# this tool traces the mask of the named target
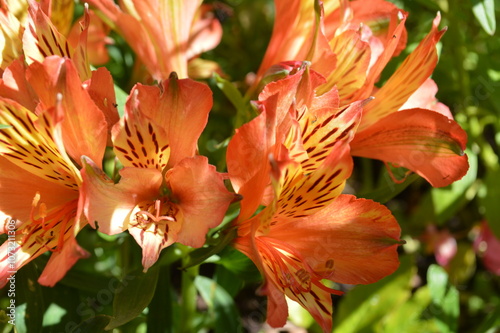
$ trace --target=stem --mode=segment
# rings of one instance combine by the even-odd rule
[[[174,325],[174,310],[171,303],[177,298],[174,296],[173,285],[171,281],[171,270],[172,266],[169,264],[160,267],[159,277],[154,296],[148,307],[149,311],[147,318],[147,333],[173,333],[176,331]]]
[[[369,159],[365,158],[361,158],[362,172],[362,186],[360,190],[360,192],[364,193],[373,191],[375,185],[373,179],[373,161]]]
[[[194,278],[198,275],[199,271],[199,267],[197,264],[196,266],[190,267],[186,269],[182,272],[181,285],[181,307],[180,316],[181,320],[180,327],[180,332],[185,333],[192,332],[194,327],[191,327],[193,323],[194,317],[197,311],[197,292],[196,288],[194,284]],[[184,253],[183,260],[183,265],[187,264],[188,260],[187,254],[192,250],[186,247],[182,249]]]

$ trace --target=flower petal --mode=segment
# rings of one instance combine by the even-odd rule
[[[316,14],[313,1],[297,1],[279,0],[275,2],[275,21],[271,38],[263,60],[258,71],[256,83],[258,83],[266,71],[273,65],[283,61],[298,60],[307,60],[307,54],[313,45],[315,38],[315,30]]]
[[[181,212],[183,217],[182,228],[179,233],[177,241],[183,244],[194,247],[201,247],[205,241],[205,236],[209,228],[215,227],[221,223],[225,213],[230,203],[236,197],[225,188],[221,174],[217,173],[214,166],[208,164],[208,159],[203,156],[194,156],[196,157],[184,159],[167,173],[167,180],[172,191],[173,200],[177,205]]]
[[[85,159],[82,162],[84,166],[81,172],[83,181],[82,187],[83,205],[83,211],[93,229],[97,227],[96,220],[99,226],[99,231],[108,234],[114,234],[119,233],[127,229],[130,214],[134,208],[138,203],[148,199],[152,200],[159,195],[159,190],[163,180],[161,172],[155,169],[131,168],[125,168],[120,171],[121,178],[119,184],[114,184],[91,160]]]
[[[80,259],[89,257],[90,253],[78,245],[74,237],[71,237],[65,241],[63,248],[60,252],[54,252],[51,256],[41,275],[37,281],[42,285],[52,287],[59,281],[60,281],[73,265]]]
[[[31,87],[28,83],[25,76],[26,68],[24,63],[20,60],[15,60],[6,68],[2,76],[2,80],[0,80],[0,96],[14,100],[25,107],[30,110],[35,110],[38,100],[38,98]]]
[[[188,60],[202,53],[215,48],[220,43],[222,36],[222,27],[219,21],[212,11],[213,6],[204,4],[199,7],[196,17],[191,28],[189,40],[189,46],[185,53]]]
[[[214,21],[209,25],[197,25],[197,15],[201,2],[200,0],[148,1],[134,0],[120,3],[126,12],[119,9],[112,0],[89,0],[90,4],[96,7],[106,15],[114,26],[134,50],[140,59],[146,66],[154,79],[159,81],[167,78],[173,70],[182,78],[186,78],[188,74],[187,69],[187,58],[193,54],[189,51],[199,50],[199,41],[192,34],[194,28],[217,29]],[[213,42],[211,39],[211,43],[205,44],[204,47],[211,46]],[[191,40],[198,45],[190,45]],[[198,31],[201,37],[202,32]],[[208,33],[210,37],[214,35]]]
[[[436,45],[446,30],[446,28],[439,31],[438,27],[440,20],[440,14],[434,19],[432,28],[430,32],[421,42],[413,52],[407,57],[403,63],[382,87],[374,94],[375,100],[366,105],[360,129],[364,129],[386,116],[397,111],[408,99],[427,79],[431,74],[435,67],[438,60]]]
[[[174,73],[168,80],[163,81],[159,87],[151,87],[138,84],[136,88],[138,92],[137,98],[138,102],[137,107],[140,113],[146,116],[159,126],[163,128],[168,135],[170,147],[170,158],[168,164],[170,168],[186,157],[193,157],[197,149],[197,143],[198,139],[206,125],[208,118],[208,114],[212,106],[212,93],[208,86],[190,79],[185,79],[179,80]]]
[[[67,157],[64,150],[60,150],[54,139],[54,135],[53,130],[55,126],[55,122],[52,116],[53,113],[47,112],[37,119],[33,112],[30,111],[13,101],[0,98],[0,124],[10,125],[10,128],[0,129],[0,139],[2,144],[0,147],[0,154],[13,163],[34,175],[63,186],[74,189],[77,189],[79,181],[79,175],[71,162]]]
[[[54,25],[38,3],[30,2],[28,20],[28,24],[23,37],[23,47],[27,63],[30,64],[36,61],[39,62],[43,62],[44,58],[51,55],[57,55],[64,57],[71,58],[72,51],[64,36],[60,33]]]
[[[423,109],[412,109],[397,112],[389,115],[367,129],[357,133],[351,144],[352,155],[377,159],[399,165],[419,174],[436,187],[446,186],[463,177],[468,169],[467,157],[464,153],[465,145],[467,139],[465,131],[455,122],[436,112]]]
[[[308,155],[308,159],[302,162],[303,173],[308,174],[318,168],[328,157],[333,150],[334,145],[340,141],[349,142],[353,137],[359,123],[361,116],[363,101],[358,101],[339,109],[328,110],[329,112],[322,110],[322,114],[315,112],[305,116],[300,120],[302,137],[302,144]]]
[[[107,123],[103,114],[90,97],[87,91],[83,88],[75,66],[71,60],[54,56],[44,59],[43,64],[33,63],[26,72],[28,80],[40,98],[41,103],[40,107],[44,109],[56,107],[57,117],[61,119],[61,133],[67,153],[76,161],[80,161],[81,156],[85,155],[96,161],[102,161],[106,144]]]
[[[162,250],[177,241],[179,232],[183,226],[181,221],[183,220],[182,213],[177,212],[175,217],[176,221],[172,221],[172,223],[167,222],[167,224],[151,223],[146,227],[142,226],[134,226],[130,225],[128,230],[142,249],[142,264],[145,272],[157,261]]]
[[[144,109],[144,99],[141,100],[138,96],[143,96],[145,91],[133,90],[126,104],[126,112],[124,117],[112,128],[112,137],[115,154],[125,167],[148,168],[154,168],[160,171],[164,170],[168,163],[171,151],[170,148],[168,135],[164,128],[159,124],[147,116],[143,115],[140,111]]]
[[[59,206],[69,200],[77,199],[78,192],[65,186],[61,183],[57,183],[49,179],[38,177],[29,171],[14,164],[4,157],[0,157],[0,211],[14,218],[24,222],[29,219],[32,206],[33,199],[38,192],[42,200],[48,208]]]
[[[285,176],[282,181],[284,184],[281,191],[276,194],[278,198],[276,218],[302,218],[312,214],[326,206],[340,194],[344,187],[346,179],[350,176],[352,169],[352,159],[349,153],[349,148],[347,143],[339,142],[333,147],[333,151],[327,158],[322,165],[312,172],[305,175],[300,175],[293,180],[287,180],[287,173],[285,169]],[[271,225],[280,222],[276,221],[271,221]],[[294,173],[288,172],[289,175]]]
[[[282,289],[277,287],[271,282],[265,282],[264,286],[260,288],[260,293],[265,295],[268,297],[267,302],[267,317],[266,322],[272,327],[276,328],[285,326],[287,320],[288,314],[288,306],[286,302],[285,295]]]
[[[329,90],[336,86],[339,91],[339,96],[342,101],[350,101],[351,97],[358,89],[362,87],[366,78],[366,74],[370,61],[370,49],[368,43],[361,40],[361,36],[359,32],[355,30],[347,30],[331,39],[329,45],[332,51],[337,56],[337,61],[335,69],[331,72],[327,78],[327,84],[321,87],[320,92]]]
[[[108,131],[111,131],[112,126],[118,122],[120,118],[117,109],[113,79],[109,71],[105,67],[101,67],[92,72],[92,76],[90,80],[86,81],[83,86],[87,90],[89,95],[96,105],[102,112],[106,120],[108,127]]]
[[[400,228],[396,221],[387,208],[373,201],[364,199],[358,199],[350,195],[341,195],[328,206],[315,214],[302,219],[285,221],[281,221],[271,228],[269,233],[266,237],[281,240],[286,240],[287,244],[303,256],[312,269],[318,274],[330,280],[341,283],[354,284],[365,284],[372,283],[394,272],[398,266],[397,246],[399,242]]]
[[[88,17],[89,22],[86,23],[87,18],[85,17],[74,23],[67,37],[69,43],[75,48],[80,47],[82,31],[82,25],[84,26],[88,23],[88,39],[86,45],[86,53],[88,53],[88,63],[95,65],[105,65],[109,60],[109,54],[106,46],[113,43],[113,40],[108,36],[110,29],[93,11],[88,11],[89,19]],[[84,36],[87,40],[87,36]]]
[[[270,145],[267,140],[268,136],[266,133],[267,112],[263,112],[258,116],[248,123],[237,129],[235,134],[229,143],[227,150],[226,157],[228,171],[234,190],[243,197],[240,203],[241,207],[239,220],[244,220],[251,217],[263,199],[264,192],[270,181],[269,176],[270,166],[268,160]]]
[[[21,35],[24,28],[20,21],[15,15],[16,9],[21,12],[25,12],[24,4],[13,2],[6,3],[4,2],[0,11],[0,42],[2,51],[0,55],[0,72],[8,66],[22,54],[22,42],[19,37]],[[19,8],[12,8],[14,7],[21,7]]]
[[[422,108],[431,110],[440,113],[453,121],[453,116],[450,110],[447,106],[442,103],[438,102],[435,96],[438,90],[436,83],[430,78],[428,78],[408,99],[403,105],[400,109],[401,110],[416,108]]]
[[[15,240],[5,242],[0,249],[0,284],[14,271],[16,271],[35,258],[48,251],[63,251],[65,245],[79,231],[75,226],[75,216],[77,209],[77,199],[67,202],[57,207],[50,207],[46,209],[39,208],[41,212],[36,215],[43,215],[35,221],[30,218],[19,225],[19,227],[16,231]],[[55,277],[61,278],[58,272]],[[11,262],[9,258],[15,258]],[[48,283],[57,281],[51,280]]]

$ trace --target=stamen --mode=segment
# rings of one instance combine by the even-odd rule
[[[45,203],[41,203],[39,209],[39,214],[42,219],[44,219],[47,215],[47,209]]]
[[[143,229],[143,230],[147,230],[151,224],[155,224],[155,234],[157,231],[159,226],[163,226],[166,230],[165,232],[168,232],[168,222],[176,222],[174,206],[170,202],[167,197],[162,197],[164,198],[155,200],[153,204],[149,202],[144,203],[137,206],[140,208],[146,208],[135,213],[135,221],[133,221],[137,223],[132,223],[132,226],[137,226]]]
[[[20,242],[21,246],[25,244],[33,237],[36,243],[50,251],[55,252],[61,251],[65,241],[70,237],[70,233],[66,237],[67,228],[70,228],[74,225],[70,222],[76,217],[77,203],[77,198],[61,207],[58,207],[49,212],[45,203],[40,202],[41,197],[38,191],[33,200],[33,204],[30,216],[31,222],[21,229],[16,231],[16,234],[22,235]],[[37,219],[35,216],[35,210],[38,205],[38,210]],[[57,244],[52,243],[57,237]]]

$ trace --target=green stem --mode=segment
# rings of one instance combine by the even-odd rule
[[[196,288],[194,284],[194,278],[198,275],[199,271],[199,265],[185,269],[182,273],[181,286],[181,307],[180,316],[181,320],[180,327],[180,332],[184,333],[193,332],[193,327],[191,327],[193,323],[194,317],[197,311],[197,292]],[[183,265],[187,264],[188,260],[187,254],[192,250],[186,247],[183,251],[185,255],[184,254],[183,261]]]
[[[153,298],[151,302],[148,306],[149,310],[147,318],[147,333],[172,333],[176,332],[174,325],[174,310],[172,304],[176,298],[173,285],[171,281],[171,264],[168,265],[160,266],[159,278]]]
[[[361,158],[360,160],[362,168],[362,182],[361,180],[362,186],[360,192],[364,193],[373,191],[375,185],[373,179],[373,161],[369,159],[365,158]]]

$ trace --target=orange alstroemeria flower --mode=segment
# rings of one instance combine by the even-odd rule
[[[0,130],[0,215],[10,216],[16,225],[15,236],[9,233],[9,239],[0,247],[0,284],[4,285],[8,276],[35,258],[47,251],[54,252],[39,279],[40,284],[52,286],[60,280],[78,259],[90,255],[76,243],[75,236],[87,223],[79,203],[82,183],[79,165],[74,163],[84,156],[89,156],[100,163],[104,155],[108,126],[106,118],[86,89],[82,85],[76,67],[71,60],[52,56],[45,59],[43,63],[34,62],[25,71],[23,65],[17,61],[7,68],[0,83],[0,90],[10,96],[0,98],[0,124],[9,126]],[[13,92],[21,86],[30,91],[18,90],[18,97]],[[37,97],[35,103],[30,97]],[[2,231],[7,232],[5,224]]]
[[[312,62],[311,67],[327,78],[327,82],[317,90],[320,94],[334,87],[338,88],[341,106],[373,96],[374,100],[366,105],[356,137],[351,144],[351,155],[377,159],[403,167],[419,174],[436,187],[446,186],[464,176],[468,168],[467,158],[464,154],[466,134],[452,118],[449,110],[434,98],[436,90],[428,88],[434,84],[429,78],[437,62],[436,44],[446,30],[437,30],[440,19],[439,14],[434,21],[432,30],[387,82],[379,89],[374,86],[389,60],[404,48],[406,41],[406,32],[404,25],[407,15],[393,4],[383,0],[369,1],[326,1],[314,7],[310,2],[299,0],[289,2],[276,0],[277,20],[269,46],[258,74],[258,79],[263,78],[268,67],[282,60],[308,60]],[[285,21],[309,22],[295,34],[285,25],[279,23]],[[313,16],[317,17],[316,24],[309,23]]]
[[[366,105],[361,123],[355,138],[351,144],[352,155],[377,159],[407,168],[425,178],[432,186],[439,187],[446,186],[463,177],[468,169],[468,159],[464,152],[467,139],[466,132],[454,121],[448,108],[442,104],[437,102],[434,96],[437,90],[434,82],[429,78],[437,62],[437,54],[435,46],[445,31],[437,29],[440,19],[439,14],[433,21],[432,30],[381,88],[373,92],[374,100]]]
[[[319,91],[328,91],[336,83],[342,100],[346,101],[346,95],[361,87],[367,77],[367,69],[370,69],[369,77],[373,81],[377,79],[390,57],[398,55],[405,45],[406,41],[406,32],[404,25],[406,14],[400,10],[393,4],[384,0],[365,1],[327,0],[322,2],[303,0],[275,0],[276,13],[274,28],[268,48],[257,74],[256,80],[260,81],[271,66],[284,61],[311,61],[312,68],[328,78],[327,82]],[[396,32],[398,38],[392,38]],[[400,15],[403,19],[399,20]]]
[[[93,162],[87,159],[83,174],[85,199],[84,210],[92,226],[107,234],[117,234],[127,229],[143,250],[143,266],[145,271],[156,262],[162,249],[176,242],[198,248],[204,244],[207,231],[220,223],[234,195],[225,189],[222,177],[208,161],[206,157],[196,155],[198,139],[207,122],[212,103],[212,94],[207,85],[188,79],[179,80],[174,73],[169,79],[162,82],[159,87],[137,84],[132,90],[125,107],[125,116],[113,127],[112,134],[115,154],[125,167],[120,171],[121,179],[117,184],[107,178]]]
[[[334,90],[319,96],[314,95],[316,90],[325,80],[306,66],[289,63],[290,76],[268,84],[260,95],[257,104],[262,112],[255,119],[239,128],[228,146],[227,158],[229,175],[234,187],[243,196],[241,213],[234,225],[239,232],[234,245],[252,260],[264,276],[263,293],[268,296],[267,321],[273,328],[285,325],[288,312],[285,296],[297,302],[309,311],[326,333],[332,330],[332,303],[330,294],[342,294],[324,285],[324,279],[339,283],[358,284],[372,283],[393,272],[398,266],[397,247],[399,243],[400,228],[388,209],[373,201],[340,194],[353,168],[348,146],[360,121],[362,101],[338,109],[338,93]],[[250,217],[260,202],[267,206],[256,215]],[[271,200],[265,193],[270,181],[272,185]]]
[[[88,2],[103,14],[103,19],[125,39],[136,53],[154,79],[158,81],[165,80],[172,72],[176,72],[180,78],[188,78],[188,60],[205,51],[212,49],[219,44],[222,34],[222,27],[216,18],[200,0],[164,0],[144,1],[140,0],[120,1],[120,6],[116,5],[113,0],[89,0]]]
[[[24,53],[27,62],[37,61],[41,62],[46,56],[55,55],[71,58],[75,61],[80,72],[82,80],[88,79],[90,74],[89,63],[96,65],[106,63],[109,58],[105,45],[113,41],[107,36],[109,29],[93,12],[86,9],[82,19],[77,21],[71,26],[73,18],[74,0],[42,0],[40,1],[1,1],[0,6],[0,48],[1,52],[0,59],[0,67],[4,69]]]

